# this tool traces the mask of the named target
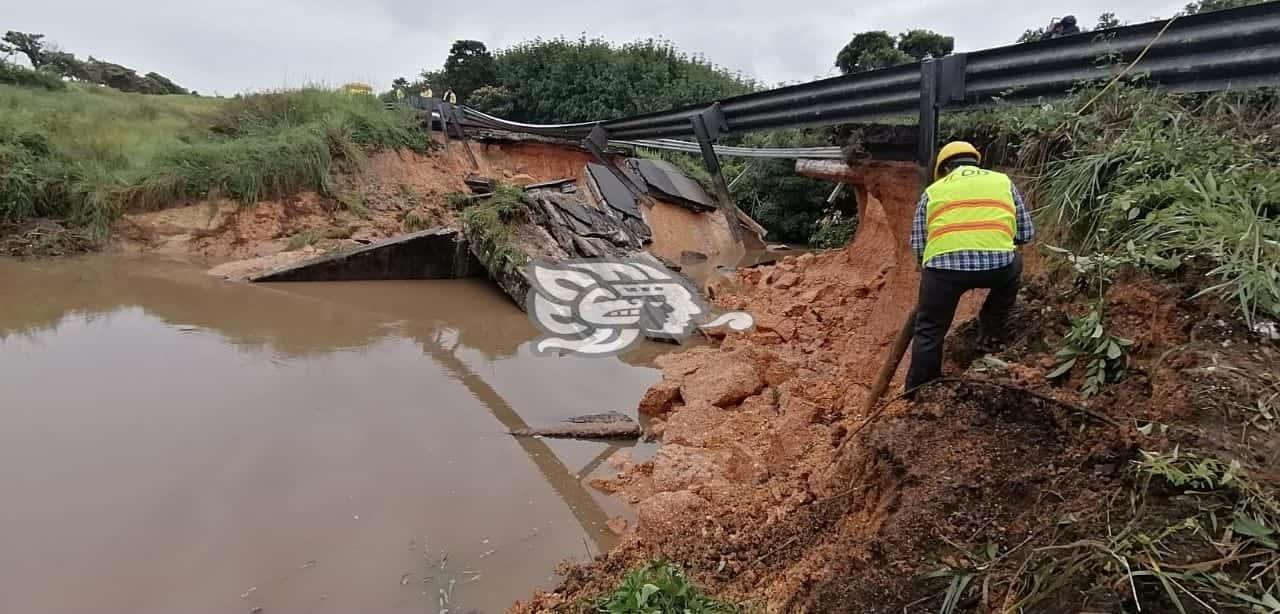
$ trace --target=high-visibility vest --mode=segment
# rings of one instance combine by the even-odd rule
[[[1014,239],[1017,232],[1016,206],[1012,194],[1012,183],[1007,175],[973,166],[961,166],[927,188],[927,239],[922,261],[926,264],[934,257],[956,251],[987,251],[1010,252],[1015,249]]]

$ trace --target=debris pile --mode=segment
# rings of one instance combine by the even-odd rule
[[[641,258],[679,272],[683,261],[706,262],[709,255],[741,254],[741,245],[734,240],[727,218],[702,187],[669,165],[650,160],[625,159],[599,163],[588,163],[574,176],[525,186],[522,191],[484,188],[465,202],[460,216],[473,252],[501,288],[523,307],[528,285],[523,264],[532,261],[554,263],[569,259],[596,258]]]
[[[1081,306],[1050,277],[1028,282],[1010,328],[1011,343],[983,358],[973,325],[958,325],[948,345],[947,372],[959,375],[924,390],[914,404],[893,398],[876,418],[860,414],[867,389],[915,297],[917,275],[907,239],[914,210],[915,178],[912,167],[875,163],[841,171],[857,181],[860,223],[854,243],[842,251],[786,257],[776,265],[746,270],[710,289],[720,307],[753,312],[755,331],[729,334],[717,347],[702,347],[658,358],[664,377],[639,403],[664,445],[651,461],[623,464],[617,476],[593,483],[636,506],[639,521],[614,550],[585,566],[569,568],[562,586],[513,607],[512,612],[581,611],[629,571],[654,558],[679,562],[715,596],[752,602],[771,612],[861,612],[937,611],[949,602],[956,611],[1119,611],[1133,608],[1135,598],[1148,607],[1173,606],[1153,573],[1131,585],[1113,582],[1115,560],[1087,559],[1088,543],[1131,535],[1154,535],[1185,519],[1186,500],[1152,493],[1141,508],[1128,505],[1143,483],[1132,474],[1140,450],[1174,450],[1178,445],[1205,444],[1224,431],[1218,406],[1244,402],[1258,389],[1239,373],[1275,372],[1279,356],[1268,348],[1240,342],[1247,330],[1227,341],[1204,326],[1225,308],[1209,299],[1189,300],[1197,284],[1169,287],[1141,277],[1116,282],[1105,306],[1116,333],[1134,340],[1129,376],[1087,402],[1079,396],[1077,381],[1050,382],[1054,350]],[[1249,428],[1246,470],[1265,472],[1266,461],[1280,456],[1280,445],[1266,446],[1266,430]],[[983,296],[976,292],[962,303],[957,322],[972,318]],[[1180,430],[1154,428],[1156,424],[1181,424]],[[1145,560],[1134,550],[1131,566]]]

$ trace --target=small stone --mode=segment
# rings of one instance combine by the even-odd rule
[[[646,391],[639,404],[639,412],[646,415],[659,416],[669,412],[674,404],[680,400],[680,386],[676,381],[664,380],[651,387]]]

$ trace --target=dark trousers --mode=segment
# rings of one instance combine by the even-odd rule
[[[984,271],[960,271],[924,268],[922,274],[912,346],[911,362],[907,377],[906,390],[911,391],[941,376],[942,370],[944,340],[952,323],[959,300],[966,291],[973,289],[991,289],[979,314],[980,331],[984,339],[1001,337],[1008,317],[1016,302],[1022,267],[1021,256],[1016,254],[1013,262],[1002,268]]]

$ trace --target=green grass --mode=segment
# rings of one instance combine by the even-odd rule
[[[61,90],[67,87],[59,76],[49,72],[30,69],[0,60],[0,84],[8,84],[22,86],[43,88],[49,90]]]
[[[1276,160],[1280,160],[1280,96],[1274,89],[1201,95],[1172,95],[1124,85],[1111,90],[1086,107],[1096,92],[1086,90],[1071,98],[1037,107],[1005,108],[950,115],[943,129],[951,136],[977,141],[992,165],[1014,168],[1037,199],[1042,240],[1052,240],[1076,253],[1110,254],[1137,251],[1140,262],[1180,262],[1209,275],[1205,289],[1235,303],[1246,320],[1280,317],[1280,179]]]
[[[451,205],[462,210],[461,216],[468,239],[476,244],[482,255],[481,261],[490,272],[502,271],[510,274],[525,264],[526,257],[511,245],[509,225],[519,215],[524,199],[523,189],[499,183],[492,195],[472,196],[460,193],[449,194],[448,199]]]
[[[740,606],[708,597],[690,581],[680,566],[664,561],[654,561],[627,574],[618,588],[598,601],[595,611],[607,614],[730,614],[746,611]]]
[[[47,217],[63,219],[101,239],[114,219],[123,212],[154,209],[212,196],[225,196],[246,203],[308,189],[333,196],[333,173],[362,166],[366,150],[376,148],[426,148],[427,140],[407,112],[387,111],[373,97],[353,96],[317,88],[263,93],[227,100],[187,96],[149,96],[72,83],[63,91],[0,85],[0,223]],[[359,213],[362,204],[348,207]]]

